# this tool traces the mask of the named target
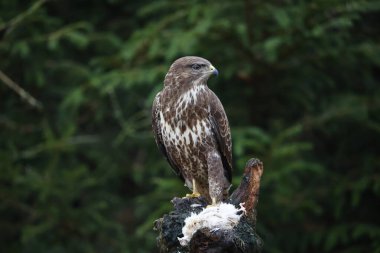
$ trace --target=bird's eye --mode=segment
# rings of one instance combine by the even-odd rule
[[[193,64],[192,67],[193,70],[199,70],[201,67],[201,65],[199,64]]]

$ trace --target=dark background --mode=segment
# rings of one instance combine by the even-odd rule
[[[33,253],[118,252],[155,252],[155,234],[152,230],[153,221],[171,209],[170,200],[187,192],[156,147],[150,127],[150,109],[155,94],[161,89],[164,77],[171,63],[179,57],[187,55],[201,56],[210,60],[219,71],[219,76],[210,80],[209,85],[222,100],[232,128],[235,158],[234,185],[238,184],[245,162],[252,157],[262,159],[265,167],[258,210],[257,230],[265,242],[264,252],[276,253],[281,252],[380,252],[380,23],[380,2],[365,0],[326,0],[164,1],[131,1],[111,0],[45,1],[1,0],[0,8],[0,251]],[[19,85],[38,100],[22,99],[23,93],[14,86]]]

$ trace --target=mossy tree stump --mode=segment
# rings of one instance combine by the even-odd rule
[[[245,203],[246,214],[242,216],[238,224],[231,230],[213,230],[211,231],[207,228],[200,229],[195,233],[187,246],[181,246],[177,237],[182,237],[182,228],[185,223],[185,219],[193,213],[200,213],[207,205],[205,198],[174,198],[172,202],[174,206],[174,210],[155,221],[154,229],[158,231],[157,243],[160,253],[220,253],[224,252],[239,253],[253,253],[260,252],[263,244],[261,239],[256,233],[256,207],[258,200],[261,176],[263,172],[263,163],[257,159],[253,158],[247,162],[242,179],[238,188],[234,191],[226,202],[234,205],[238,208],[241,203]]]

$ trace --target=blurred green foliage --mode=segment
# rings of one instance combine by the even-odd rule
[[[3,74],[0,83],[0,252],[156,252],[152,222],[171,208],[170,199],[175,196],[181,196],[187,192],[156,148],[150,128],[150,108],[155,94],[161,89],[164,76],[172,61],[184,55],[197,55],[209,59],[221,74],[209,82],[224,104],[232,127],[235,157],[234,186],[238,184],[245,162],[251,157],[261,158],[265,166],[258,212],[258,233],[264,238],[264,252],[380,252],[380,68],[380,0],[321,0],[169,1],[165,0],[128,2],[119,0],[88,1],[2,0],[0,4],[0,70]],[[41,103],[43,107],[40,111],[8,87],[4,75],[16,82]]]

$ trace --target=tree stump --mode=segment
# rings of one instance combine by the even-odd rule
[[[181,246],[178,237],[183,237],[182,229],[185,224],[185,219],[193,213],[200,213],[208,204],[203,197],[195,198],[174,198],[172,202],[174,206],[174,210],[155,221],[154,228],[159,234],[157,238],[157,245],[161,253],[220,253],[224,252],[233,253],[253,253],[260,252],[263,244],[262,240],[256,233],[256,206],[258,202],[260,179],[263,172],[263,166],[262,162],[254,158],[248,161],[245,167],[244,174],[239,186],[231,195],[226,202],[232,204],[238,208],[243,202],[246,211],[244,215],[240,218],[239,222],[233,229],[227,230],[219,229],[219,230],[204,228],[200,229],[195,232],[187,246]]]

